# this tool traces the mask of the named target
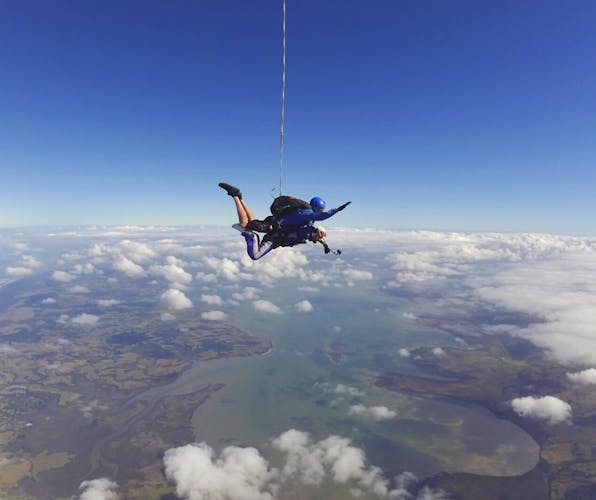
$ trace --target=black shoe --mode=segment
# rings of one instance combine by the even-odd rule
[[[239,189],[238,188],[226,183],[221,182],[218,185],[227,192],[228,195],[233,197],[236,196],[241,199],[242,199],[242,195]]]

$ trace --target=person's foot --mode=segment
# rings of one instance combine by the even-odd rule
[[[241,199],[242,199],[242,195],[239,189],[238,188],[226,183],[221,182],[218,185],[227,192],[228,195],[233,197],[236,196]]]

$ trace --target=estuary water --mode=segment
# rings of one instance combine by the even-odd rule
[[[170,385],[151,389],[139,397],[151,399],[174,393],[183,394],[210,383],[225,383],[225,387],[195,411],[193,422],[196,439],[219,449],[230,444],[256,446],[267,456],[272,438],[291,428],[309,432],[316,441],[333,434],[349,438],[366,452],[369,462],[382,468],[388,477],[406,470],[422,477],[442,471],[456,471],[494,475],[517,475],[532,469],[538,461],[538,445],[525,431],[479,407],[436,398],[401,395],[373,386],[374,374],[386,371],[417,372],[417,368],[411,360],[399,355],[399,348],[412,348],[422,345],[440,346],[453,345],[455,341],[446,333],[421,330],[411,321],[403,317],[399,302],[379,294],[363,299],[363,293],[354,289],[329,289],[313,292],[308,298],[314,309],[306,314],[290,307],[306,294],[288,289],[278,296],[283,298],[284,314],[264,314],[256,311],[250,302],[240,305],[231,321],[248,332],[272,338],[274,346],[271,352],[256,358],[223,360],[198,363]],[[395,417],[380,421],[349,414],[350,405],[383,406],[395,413]],[[331,349],[342,354],[339,358],[331,359],[327,352]]]

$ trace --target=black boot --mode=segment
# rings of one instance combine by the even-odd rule
[[[226,183],[221,182],[218,185],[227,192],[228,195],[233,197],[236,196],[241,199],[242,199],[242,195],[239,189],[238,188]]]

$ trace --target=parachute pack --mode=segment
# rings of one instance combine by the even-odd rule
[[[303,200],[289,196],[282,195],[275,198],[270,208],[272,215],[278,220],[282,218],[286,215],[297,209],[310,209],[311,207],[309,203]]]

